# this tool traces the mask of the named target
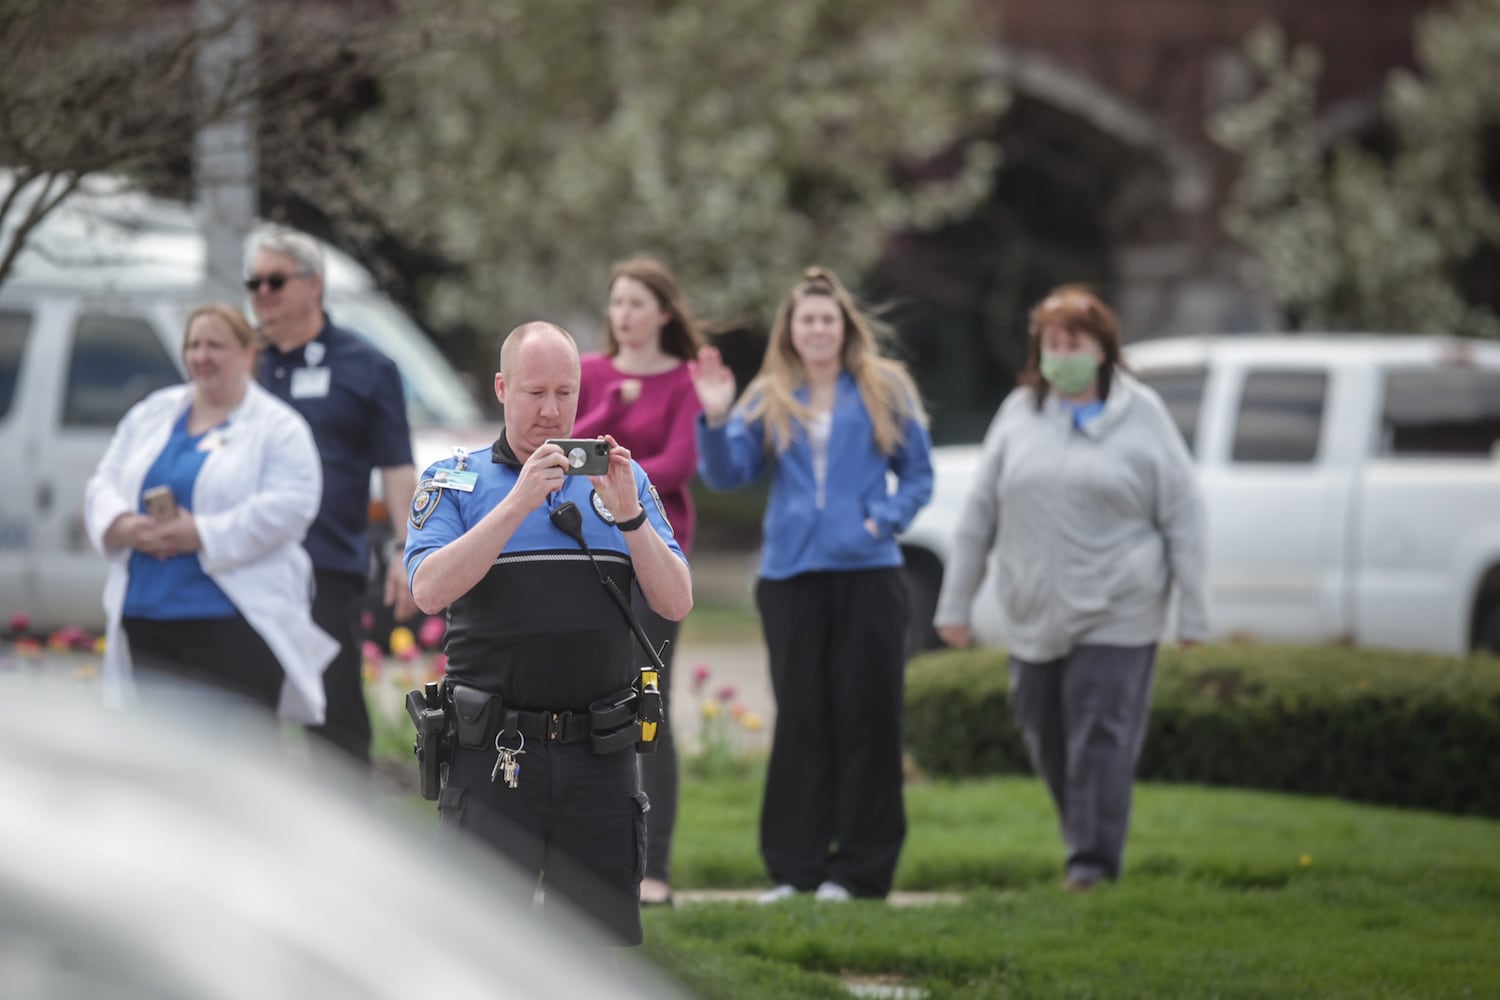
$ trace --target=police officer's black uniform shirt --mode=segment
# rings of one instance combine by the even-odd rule
[[[449,607],[445,649],[451,678],[498,695],[507,706],[527,710],[584,710],[593,701],[629,686],[646,659],[621,611],[601,583],[595,569],[577,542],[551,522],[550,511],[571,500],[581,513],[583,535],[599,567],[614,582],[628,603],[633,572],[625,539],[585,475],[564,476],[564,487],[525,517],[484,578]],[[409,583],[426,556],[461,536],[501,502],[515,484],[521,468],[503,433],[489,451],[458,457],[441,460],[426,469],[413,496],[405,555]],[[680,559],[684,557],[649,479],[638,463],[633,463],[637,494],[649,522],[638,530],[655,530]],[[471,487],[463,471],[474,473]]]
[[[312,430],[322,462],[323,486],[320,510],[303,543],[316,569],[356,574],[363,580],[368,571],[367,534],[372,469],[412,464],[413,459],[403,386],[396,364],[361,336],[332,324],[325,314],[323,327],[312,342],[284,353],[269,343],[262,352],[259,384],[300,412]]]

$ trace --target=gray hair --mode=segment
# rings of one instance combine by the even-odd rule
[[[263,251],[280,253],[294,259],[302,271],[320,278],[324,276],[324,252],[319,242],[311,236],[289,228],[280,228],[257,234],[252,242],[245,260],[247,274],[256,256]]]

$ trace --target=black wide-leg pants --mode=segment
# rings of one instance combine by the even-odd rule
[[[807,891],[831,880],[860,897],[882,898],[889,892],[906,831],[902,783],[902,708],[908,599],[900,569],[806,573],[784,580],[760,579],[756,588],[777,708],[761,818],[761,852],[773,881]]]

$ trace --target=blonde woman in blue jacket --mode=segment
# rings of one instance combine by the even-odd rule
[[[761,853],[776,887],[760,899],[772,903],[810,890],[826,901],[886,897],[905,836],[901,759],[904,648],[909,612],[897,535],[930,497],[931,443],[919,394],[902,364],[880,355],[876,324],[863,314],[832,272],[813,267],[782,302],[759,373],[735,407],[735,380],[714,348],[704,348],[691,370],[704,412],[697,423],[699,474],[710,489],[732,490],[769,472],[771,479],[756,597],[766,641],[777,714],[761,818]]]

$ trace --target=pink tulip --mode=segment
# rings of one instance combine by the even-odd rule
[[[700,692],[710,675],[710,668],[704,664],[699,664],[694,667],[692,672],[693,686],[692,688],[694,693]]]
[[[367,640],[362,644],[361,650],[363,662],[377,664],[381,661],[383,655],[380,646],[373,641]]]
[[[418,629],[418,640],[423,647],[431,649],[439,645],[443,640],[447,625],[442,617],[426,617]]]
[[[718,700],[726,703],[732,701],[736,695],[736,690],[733,685],[727,684],[719,688],[716,696]]]
[[[18,635],[26,633],[30,628],[31,623],[28,615],[24,613],[17,613],[10,618],[8,628],[9,632],[14,635]]]
[[[431,665],[433,673],[437,677],[442,677],[446,675],[448,659],[446,654],[440,653],[433,656]]]

